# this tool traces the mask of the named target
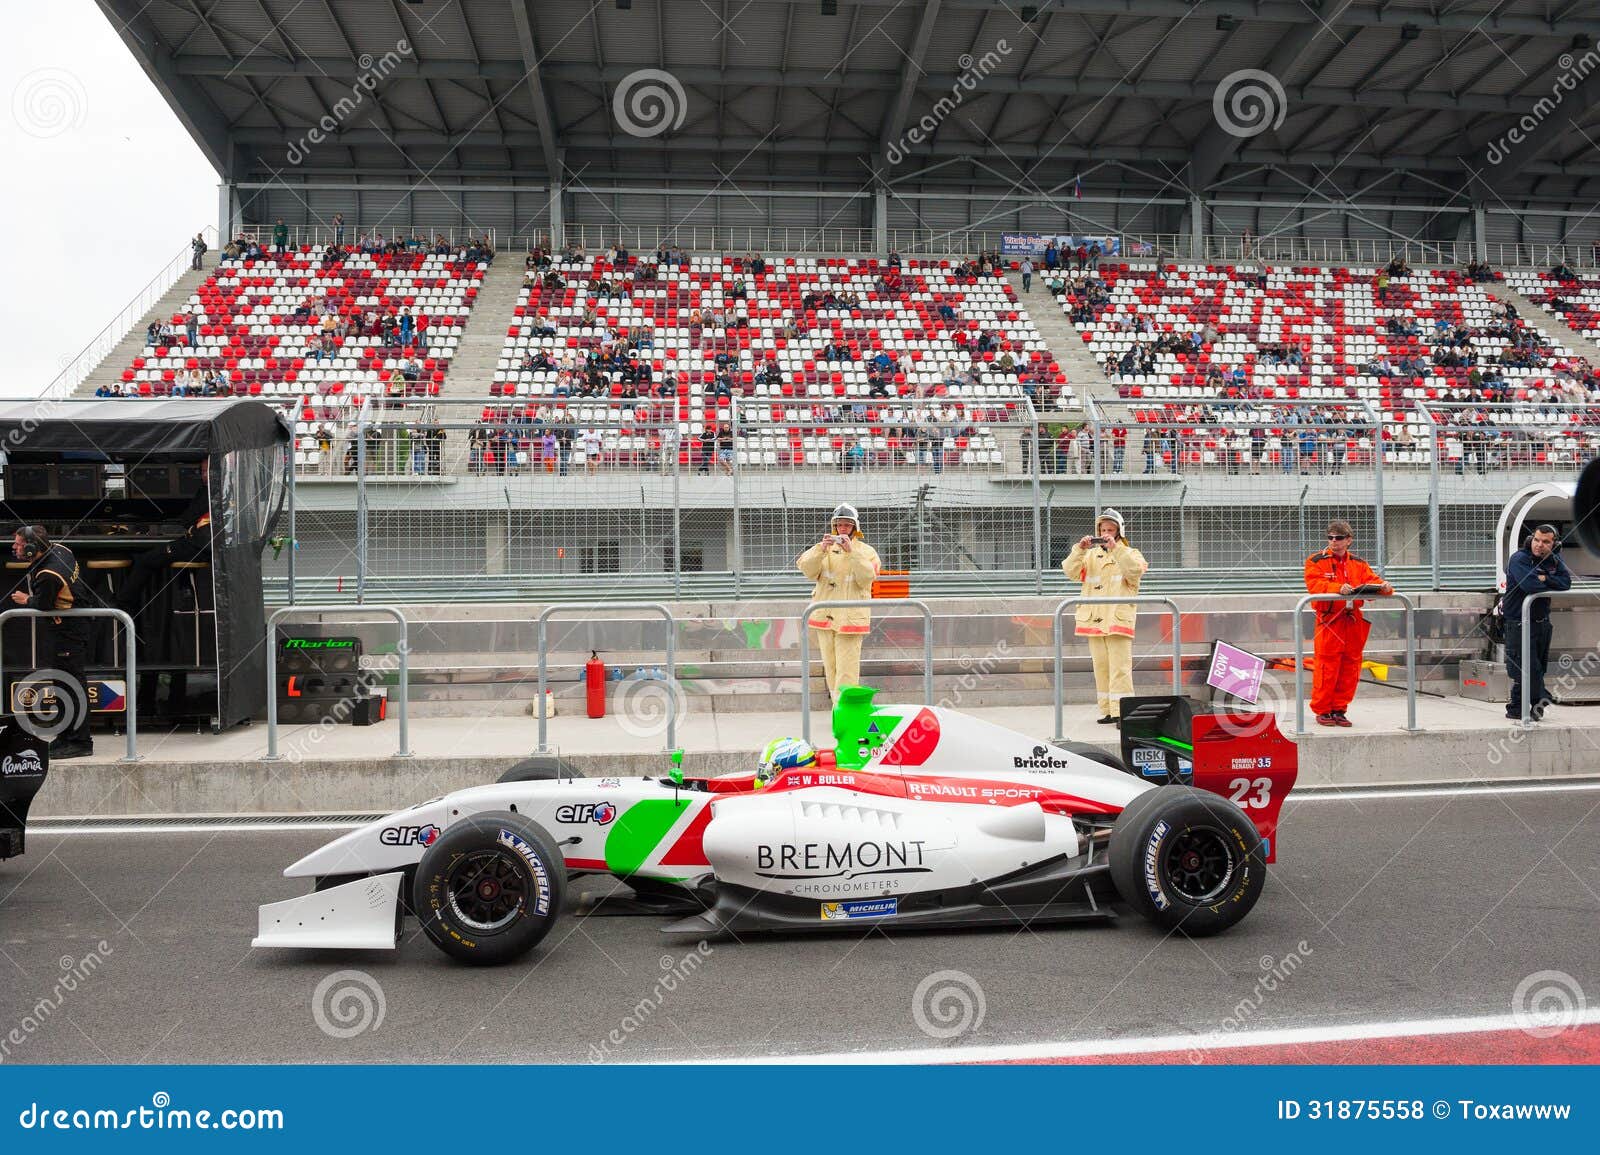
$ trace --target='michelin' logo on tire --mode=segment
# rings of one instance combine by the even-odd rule
[[[1156,825],[1148,839],[1143,859],[1145,882],[1147,891],[1158,910],[1166,910],[1170,905],[1170,901],[1166,896],[1159,877],[1159,860],[1161,843],[1171,828],[1167,821],[1161,820]]]

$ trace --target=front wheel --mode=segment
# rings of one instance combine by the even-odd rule
[[[1135,910],[1160,927],[1196,938],[1217,933],[1237,924],[1257,903],[1265,883],[1265,856],[1261,835],[1240,808],[1219,796],[1190,787],[1171,785],[1155,787],[1135,798],[1113,825],[1109,849],[1110,874],[1120,897]]]
[[[476,815],[450,826],[424,853],[413,884],[413,907],[425,931],[439,948],[456,960],[478,965],[494,965],[514,960],[532,949],[545,937],[561,911],[566,880],[562,857],[548,834],[538,825],[513,812],[490,812]]]

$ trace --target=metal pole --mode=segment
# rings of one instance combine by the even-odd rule
[[[0,627],[9,618],[82,617],[107,617],[123,623],[126,635],[124,711],[126,752],[120,762],[136,762],[140,760],[137,751],[137,679],[136,653],[137,645],[133,620],[127,612],[112,608],[85,608],[48,612],[18,607],[0,611]],[[3,650],[0,650],[0,687],[4,686]],[[87,696],[83,706],[88,709]]]
[[[1429,505],[1431,590],[1436,591],[1441,590],[1440,495],[1439,449],[1440,429],[1431,411],[1424,402],[1419,402],[1418,407],[1423,413],[1429,424],[1430,435],[1429,454],[1430,476]]]
[[[801,705],[802,717],[802,739],[810,742],[809,637],[809,621],[812,611],[820,606],[832,609],[855,608],[869,608],[882,605],[881,601],[870,599],[850,599],[838,601],[808,602],[800,616]],[[895,607],[913,607],[922,615],[924,622],[924,705],[934,705],[933,652],[933,615],[925,602],[917,599],[895,599]]]
[[[1388,566],[1385,529],[1386,515],[1384,503],[1383,468],[1384,448],[1381,419],[1369,401],[1363,400],[1362,405],[1370,423],[1374,450],[1374,502],[1376,519],[1375,542],[1380,571]]]
[[[671,462],[672,474],[673,520],[672,537],[674,554],[673,561],[673,582],[675,598],[681,598],[682,592],[681,500],[680,469],[676,448]]]
[[[285,452],[288,469],[288,546],[289,556],[287,566],[288,590],[288,604],[293,605],[296,600],[296,554],[297,550],[296,527],[296,479],[293,464],[293,446],[291,441]]]
[[[1098,405],[1094,398],[1086,398],[1090,418],[1093,462],[1093,493],[1094,513],[1097,518],[1102,508],[1102,484],[1103,450]]]
[[[741,475],[739,447],[742,437],[739,413],[739,398],[733,398],[730,402],[730,449],[731,457],[733,533],[732,534],[734,593],[736,599],[741,596],[743,566],[741,516]],[[785,521],[785,536],[787,536],[787,515]],[[719,463],[712,461],[712,469]]]
[[[1309,482],[1303,486],[1298,503],[1298,534],[1302,552],[1308,545],[1306,531],[1305,508],[1305,501],[1309,488]]]
[[[366,406],[364,402],[358,409],[356,432],[356,462],[357,466],[356,553],[357,569],[356,604],[364,602],[367,561],[368,517],[366,482],[367,463],[366,456]]]
[[[1035,582],[1036,594],[1043,595],[1043,573],[1047,560],[1044,554],[1044,542],[1042,530],[1040,474],[1041,466],[1040,458],[1043,446],[1041,436],[1040,418],[1030,402],[1028,408],[1030,417],[1032,502]]]

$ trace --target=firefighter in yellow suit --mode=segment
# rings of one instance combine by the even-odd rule
[[[816,583],[811,600],[818,603],[869,599],[880,564],[878,553],[863,540],[858,512],[854,507],[843,503],[833,511],[829,531],[797,559],[798,570]],[[862,641],[870,630],[871,612],[865,607],[830,609],[825,604],[815,607],[806,624],[816,632],[830,696],[836,699],[839,689],[859,684]]]
[[[1132,641],[1135,630],[1136,606],[1132,603],[1083,605],[1077,606],[1075,634],[1088,638],[1094,673],[1101,724],[1120,724],[1119,699],[1132,693]],[[1148,567],[1143,555],[1126,541],[1124,518],[1115,509],[1106,509],[1096,522],[1096,535],[1081,537],[1061,566],[1069,580],[1081,581],[1083,597],[1137,596],[1141,580]]]

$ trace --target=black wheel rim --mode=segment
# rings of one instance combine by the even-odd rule
[[[489,850],[465,855],[454,864],[446,881],[448,899],[451,912],[463,925],[479,935],[495,934],[517,921],[525,906],[528,889],[527,875],[516,860],[498,851]]]
[[[1190,827],[1179,832],[1170,844],[1165,857],[1165,871],[1172,890],[1185,901],[1194,905],[1205,905],[1216,900],[1227,889],[1235,874],[1237,863],[1224,831],[1214,827]]]

